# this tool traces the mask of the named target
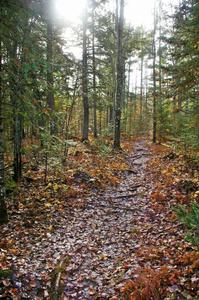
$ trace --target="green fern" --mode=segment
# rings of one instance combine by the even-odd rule
[[[187,226],[188,230],[188,234],[186,235],[185,240],[190,242],[196,245],[199,245],[199,204],[195,202],[192,202],[190,208],[185,207],[187,206],[181,205],[180,205],[174,209],[181,223]]]

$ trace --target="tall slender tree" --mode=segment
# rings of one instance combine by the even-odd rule
[[[115,106],[115,118],[114,139],[114,148],[116,149],[120,149],[121,145],[121,116],[123,89],[124,79],[124,73],[123,75],[124,70],[123,65],[124,61],[123,56],[124,58],[123,47],[123,41],[124,19],[124,0],[120,0],[120,5],[117,5],[119,10],[118,19],[118,21],[116,17],[116,31],[117,51],[116,74],[116,85]],[[117,0],[116,1],[118,4]]]
[[[156,11],[154,7],[154,20],[153,37],[152,46],[153,64],[153,132],[152,139],[153,143],[156,143],[157,139],[157,94],[156,77],[156,38],[157,24]]]
[[[4,175],[4,136],[3,117],[3,98],[2,79],[2,46],[1,48],[2,43],[0,40],[0,224],[6,223],[8,221],[8,217],[6,205],[4,196],[5,192]]]
[[[97,98],[96,89],[96,63],[95,46],[95,10],[96,4],[94,0],[92,0],[92,60],[93,84],[93,134],[96,139],[97,135],[97,101],[96,96]]]
[[[83,120],[82,137],[82,141],[87,141],[88,139],[89,125],[89,108],[88,89],[88,62],[87,43],[87,37],[88,17],[88,2],[86,1],[83,19],[83,48],[82,67],[82,90],[83,96],[82,94],[83,102]]]
[[[54,84],[53,65],[53,13],[52,15],[53,8],[53,4],[52,0],[50,0],[49,5],[46,10],[48,12],[47,15],[47,21],[46,19],[47,27],[47,101],[50,111],[51,115],[50,122],[50,128],[51,134],[55,133],[55,128],[56,126],[55,121],[55,117],[53,114],[55,109],[54,92]]]

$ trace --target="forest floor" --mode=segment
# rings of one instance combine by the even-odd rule
[[[115,159],[110,155],[106,158],[103,166],[103,160],[95,156],[87,167],[87,172],[78,170],[74,173],[72,167],[68,167],[68,181],[53,181],[41,186],[38,169],[34,179],[33,171],[28,171],[18,196],[17,209],[14,205],[10,207],[11,213],[10,222],[1,228],[0,239],[0,299],[57,299],[68,300],[73,299],[92,300],[96,299],[167,300],[199,299],[197,292],[199,287],[199,256],[198,247],[184,240],[186,227],[179,223],[173,209],[174,205],[186,203],[192,198],[199,200],[197,173],[190,172],[180,155],[175,155],[169,148],[159,145],[153,146],[144,140],[138,140],[129,146],[129,153],[124,156],[115,154]],[[192,182],[192,188],[187,190],[185,183]],[[88,161],[90,153],[86,151]],[[97,169],[101,163],[101,170]],[[98,186],[101,178],[102,184]]]

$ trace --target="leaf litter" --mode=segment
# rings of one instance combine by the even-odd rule
[[[133,299],[138,300],[157,299],[197,299],[199,258],[198,248],[183,240],[184,236],[184,227],[177,221],[172,209],[177,200],[186,201],[186,196],[177,189],[179,181],[173,161],[169,163],[151,147],[144,141],[139,141],[134,144],[133,151],[127,158],[128,166],[130,172],[126,172],[121,183],[116,186],[109,186],[107,181],[104,185],[104,190],[98,189],[89,189],[89,184],[93,184],[95,176],[100,176],[97,168],[91,172],[77,171],[74,175],[76,186],[70,187],[67,182],[63,193],[63,186],[56,183],[50,183],[34,193],[34,207],[30,199],[29,191],[26,190],[26,203],[20,202],[18,211],[13,212],[13,217],[9,224],[1,227],[0,256],[0,266],[4,273],[0,273],[0,298],[7,299],[82,299],[86,300],[99,299]],[[67,199],[65,202],[60,200],[64,193]],[[117,171],[117,162],[112,165]],[[58,189],[62,190],[60,197],[58,193]]]

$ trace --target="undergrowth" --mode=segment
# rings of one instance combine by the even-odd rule
[[[188,232],[185,238],[186,240],[187,241],[199,246],[199,205],[197,202],[193,201],[190,206],[191,207],[188,207],[184,205],[178,205],[175,209],[176,214],[182,224],[183,224],[187,227],[188,231]]]

